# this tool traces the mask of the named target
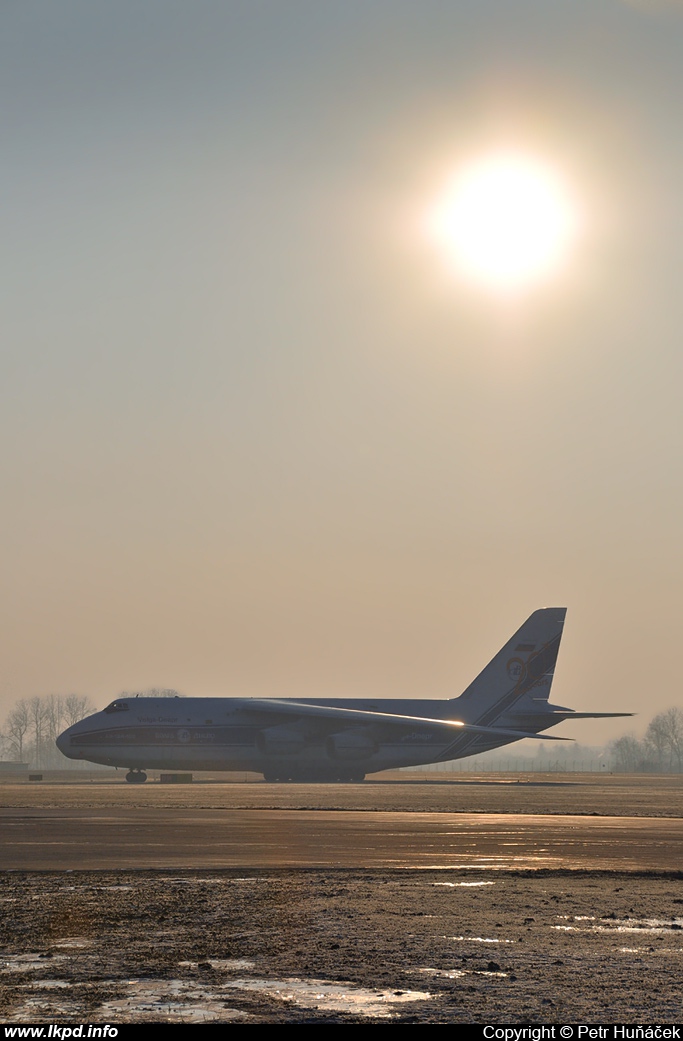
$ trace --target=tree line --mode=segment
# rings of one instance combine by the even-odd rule
[[[650,721],[643,739],[639,739],[633,734],[625,735],[612,743],[611,748],[615,770],[621,772],[641,772],[645,773],[660,772],[683,772],[683,710],[675,706],[658,714]]]
[[[58,695],[36,696],[29,699],[19,699],[10,710],[0,733],[0,747],[4,756],[11,760],[28,763],[37,768],[63,768],[70,763],[57,749],[55,741],[60,732],[96,710],[88,696],[72,694],[66,696]]]

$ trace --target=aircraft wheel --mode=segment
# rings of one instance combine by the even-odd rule
[[[144,783],[147,779],[147,775],[144,771],[136,770],[130,770],[126,775],[126,781],[129,783]]]

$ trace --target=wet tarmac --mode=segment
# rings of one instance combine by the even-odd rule
[[[639,871],[678,871],[683,863],[683,818],[663,818],[520,814],[493,814],[319,810],[106,807],[94,809],[0,808],[0,870],[65,870],[177,868],[224,868],[471,869],[504,870],[538,868]]]

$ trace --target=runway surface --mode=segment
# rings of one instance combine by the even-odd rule
[[[638,871],[678,871],[683,863],[683,818],[604,817],[496,814],[256,809],[167,809],[155,808],[50,809],[0,809],[0,870],[69,870],[167,868],[434,868],[522,869],[535,868]]]

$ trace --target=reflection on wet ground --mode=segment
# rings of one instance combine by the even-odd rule
[[[324,867],[367,868],[463,868],[502,871],[518,868],[578,868],[636,870],[677,870],[683,860],[683,818],[605,817],[537,815],[278,810],[196,810],[192,812],[164,809],[103,809],[95,816],[91,810],[14,810],[0,807],[0,868],[17,870],[60,869],[156,868],[160,862],[173,869]]]
[[[202,962],[180,961],[178,964],[180,968],[189,968],[199,970],[208,966],[212,969],[221,971],[250,970],[255,968],[255,963],[247,959],[208,959]]]
[[[410,990],[402,991],[372,990],[356,987],[352,984],[333,984],[328,981],[296,978],[281,980],[255,979],[239,979],[225,984],[226,989],[250,990],[266,994],[284,1002],[292,1001],[300,1006],[330,1011],[356,1013],[373,1018],[390,1018],[393,1007],[410,1002],[423,1001],[432,998],[430,993]]]
[[[45,969],[48,956],[45,952],[38,954],[30,954],[0,955],[0,974],[11,972],[19,972],[40,971]],[[65,956],[61,956],[49,954],[49,964],[51,967],[56,963],[67,960]]]
[[[440,881],[432,884],[434,885],[452,888],[467,887],[478,887],[495,885],[496,883],[492,881],[476,881],[454,882],[446,882]]]
[[[234,979],[214,987],[201,986],[181,979],[104,981],[105,985],[116,985],[123,990],[122,996],[103,1003],[97,1011],[98,1019],[102,1018],[109,1022],[185,1022],[189,1023],[242,1021],[255,1018],[247,1012],[230,1007],[230,999],[234,991],[247,992],[306,1009],[355,1014],[374,1019],[393,1018],[395,1007],[431,999],[429,992],[411,990],[399,991],[365,989],[351,984],[331,983],[325,980],[300,978],[270,979],[254,977]],[[28,1013],[50,1010],[51,1015],[68,1014],[74,1003],[65,1003],[57,996],[49,1005],[34,996],[27,996],[23,1010]],[[43,991],[62,990],[70,986],[65,981],[45,980],[40,986]]]
[[[192,1023],[244,1021],[249,1018],[247,1013],[229,1008],[223,997],[209,989],[179,980],[125,980],[125,996],[105,1002],[100,1007],[99,1013],[112,1022],[175,1022]]]
[[[674,918],[669,921],[658,919],[652,919],[636,920],[628,918],[622,920],[616,919],[596,921],[594,916],[575,916],[573,921],[596,923],[589,926],[569,925],[556,925],[552,928],[564,931],[577,931],[584,932],[588,930],[607,932],[639,932],[662,933],[683,931],[683,918]]]
[[[457,941],[475,942],[491,944],[502,943],[511,943],[514,941],[505,939],[473,936],[464,936],[454,936],[449,939]]]

